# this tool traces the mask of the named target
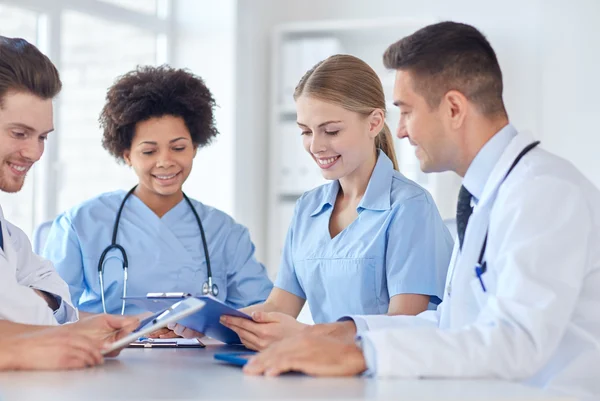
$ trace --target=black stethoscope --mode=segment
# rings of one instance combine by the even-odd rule
[[[98,265],[98,270],[102,304],[104,313],[107,313],[104,291],[104,278],[103,280],[105,258],[110,251],[117,250],[121,253],[123,260],[124,281],[123,288],[123,296],[121,314],[124,314],[125,308],[125,300],[127,293],[128,267],[128,260],[126,251],[121,245],[117,244],[117,234],[122,211],[127,200],[138,186],[136,185],[128,192],[121,203],[114,223],[111,243],[101,254]],[[201,235],[204,252],[207,268],[207,280],[202,287],[202,294],[207,295],[211,294],[217,298],[219,291],[218,285],[213,283],[213,279],[207,243],[203,226],[200,217],[188,197],[183,192],[183,197],[192,210],[198,225]]]
[[[480,282],[483,292],[487,292],[482,276],[487,270],[487,264],[484,260],[485,251],[486,251],[489,229],[485,231],[486,233],[482,247],[479,254],[478,261],[475,266],[475,273]],[[536,141],[531,143],[522,150],[513,162],[511,166],[504,177],[502,183],[506,180],[509,175],[523,157],[538,145],[540,144],[540,141]]]

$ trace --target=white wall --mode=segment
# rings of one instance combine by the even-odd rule
[[[598,17],[600,17],[600,0],[579,0],[572,2],[570,7],[565,7],[565,2],[560,0],[544,1],[541,35],[543,39],[542,60],[542,93],[541,91],[543,144],[546,148],[570,160],[600,188],[600,132],[598,125],[600,114],[600,29]]]
[[[234,212],[235,122],[235,76],[236,54],[235,44],[236,38],[236,0],[228,0],[210,1],[206,0],[177,0],[173,3],[175,22],[174,30],[175,34],[171,63],[174,67],[185,68],[202,77],[212,93],[218,106],[215,115],[220,135],[207,147],[198,151],[192,172],[185,185],[184,189],[189,196],[194,197],[206,204],[214,206],[230,214]]]
[[[498,54],[505,78],[505,99],[511,119],[519,129],[529,131],[542,140],[545,147],[571,160],[593,181],[600,186],[600,163],[595,156],[600,145],[600,138],[594,135],[594,117],[600,109],[600,101],[596,95],[600,89],[600,81],[594,71],[600,59],[597,51],[600,35],[594,19],[600,12],[600,2],[593,0],[574,0],[567,9],[562,0],[532,1],[509,0],[482,4],[475,0],[459,0],[450,3],[440,0],[418,3],[401,0],[371,0],[368,5],[363,0],[306,0],[302,2],[273,0],[229,0],[216,3],[203,0],[176,0],[175,11],[178,36],[173,65],[189,68],[206,79],[218,102],[217,118],[221,136],[209,147],[199,152],[194,171],[185,187],[188,193],[231,214],[250,229],[259,259],[264,260],[266,248],[267,191],[270,51],[270,32],[275,25],[287,22],[326,19],[342,19],[413,16],[419,18],[451,19],[474,24],[487,35]]]

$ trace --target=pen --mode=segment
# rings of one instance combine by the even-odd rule
[[[487,292],[485,285],[483,281],[482,276],[485,273],[486,269],[486,263],[485,263],[482,265],[478,263],[475,266],[475,271],[476,275],[480,282],[483,292]]]

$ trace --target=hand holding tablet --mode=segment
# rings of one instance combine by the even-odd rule
[[[127,336],[111,344],[108,348],[103,350],[101,354],[105,355],[115,350],[125,347],[139,338],[168,325],[170,323],[179,321],[200,310],[205,306],[205,302],[196,298],[187,298],[173,304],[169,307],[141,321],[137,329]]]

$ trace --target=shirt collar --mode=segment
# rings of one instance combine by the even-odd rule
[[[392,162],[384,152],[378,149],[378,155],[376,164],[369,181],[366,191],[359,204],[357,209],[384,210],[388,210],[391,206],[391,188],[394,171]],[[329,184],[327,189],[323,192],[323,196],[320,202],[310,216],[314,216],[322,212],[326,205],[334,206],[339,189],[339,180],[335,180]]]
[[[463,179],[463,184],[468,191],[472,194],[474,202],[477,203],[481,197],[486,183],[494,167],[497,163],[506,148],[512,140],[517,134],[516,129],[511,124],[507,124],[488,141],[478,153],[470,165]]]

